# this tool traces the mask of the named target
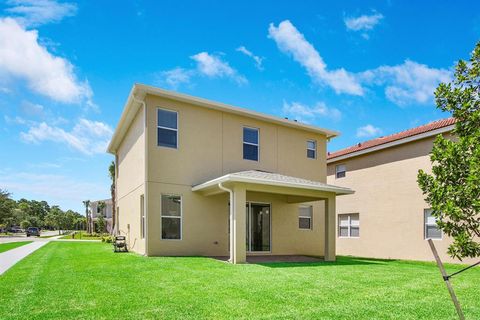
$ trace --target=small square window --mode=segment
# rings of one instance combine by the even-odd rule
[[[339,214],[338,217],[338,236],[341,237],[350,237],[354,238],[359,237],[359,228],[360,230],[359,221],[359,215],[360,214],[357,213],[353,214]]]
[[[336,178],[342,178],[346,176],[346,166],[344,165],[337,165],[335,168],[336,174]]]
[[[437,219],[436,217],[432,215],[432,210],[430,209],[425,209],[424,212],[424,238],[427,239],[432,239],[441,240],[442,238],[442,232],[440,228],[439,230],[437,223]]]
[[[313,206],[300,206],[299,209],[299,229],[312,229]]]
[[[317,153],[316,147],[317,149],[316,141],[312,140],[308,140],[307,143],[307,158],[315,159],[316,157],[316,151]]]

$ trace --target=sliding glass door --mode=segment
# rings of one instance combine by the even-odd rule
[[[247,202],[246,207],[247,218],[246,221],[246,246],[247,252],[267,252],[271,251],[271,208],[270,204],[260,203],[255,203]]]

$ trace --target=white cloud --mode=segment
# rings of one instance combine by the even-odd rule
[[[262,70],[264,69],[262,65],[263,60],[264,58],[255,55],[244,46],[241,46],[237,48],[236,51],[238,51],[253,59],[257,68],[257,69]]]
[[[247,79],[236,70],[229,65],[228,62],[224,61],[218,56],[210,54],[207,52],[201,52],[197,54],[190,57],[192,59],[197,62],[197,69],[199,73],[208,77],[213,78],[229,78],[241,85],[248,83]]]
[[[366,125],[358,128],[357,131],[356,136],[360,138],[368,138],[376,136],[381,134],[382,132],[382,130],[381,129],[370,124],[368,124]]]
[[[328,85],[334,89],[336,93],[345,93],[355,95],[363,95],[363,89],[361,85],[354,76],[342,68],[334,70],[327,70],[327,66],[313,45],[306,40],[303,34],[301,34],[289,20],[284,20],[276,27],[271,23],[269,27],[269,37],[273,39],[281,51],[292,55],[294,60],[301,64],[307,71],[310,76],[315,82]]]
[[[375,14],[367,15],[363,15],[356,17],[352,17],[346,18],[345,17],[344,22],[348,30],[357,31],[361,31],[372,30],[384,17],[382,14],[378,13],[373,13]]]
[[[39,143],[45,141],[50,141],[65,144],[71,148],[84,154],[89,155],[100,153],[105,153],[113,131],[111,127],[104,123],[85,119],[80,119],[71,131],[67,131],[59,127],[51,126],[44,122],[32,125],[27,132],[21,132],[21,137],[25,142],[34,143]]]
[[[20,109],[22,113],[28,116],[34,116],[41,117],[45,115],[45,110],[43,106],[44,105],[37,104],[27,101],[23,101],[20,106]]]
[[[44,47],[39,44],[38,39],[38,34],[36,30],[27,31],[19,25],[17,21],[11,18],[4,18],[0,20],[0,73],[15,78],[25,80],[30,89],[35,92],[48,97],[56,101],[66,103],[79,103],[85,100],[90,107],[95,105],[91,102],[92,92],[88,82],[78,80],[75,74],[73,65],[66,59],[53,55]]]
[[[404,105],[412,103],[419,103],[423,104],[433,102],[434,91],[440,82],[449,82],[451,79],[451,72],[446,69],[436,69],[407,59],[403,64],[392,66],[381,66],[375,69],[366,71],[360,74],[359,77],[363,82],[373,85],[385,85],[385,94],[388,99],[398,105]]]
[[[159,79],[161,83],[165,83],[168,86],[174,89],[176,89],[182,84],[186,84],[190,83],[191,79],[191,78],[194,74],[193,70],[187,70],[180,67],[179,67],[166,71],[162,71],[159,75]]]
[[[294,102],[290,103],[284,101],[283,106],[283,114],[291,119],[306,123],[310,123],[316,119],[321,117],[326,118],[333,120],[338,120],[341,118],[341,114],[340,110],[326,106],[326,104],[322,102],[317,102],[314,106],[310,106],[302,104],[298,102]]]
[[[65,17],[76,15],[77,7],[74,3],[59,3],[54,0],[8,0],[6,4],[12,7],[6,9],[5,11],[12,15],[20,24],[26,27],[33,27],[48,23],[53,23],[61,21]]]

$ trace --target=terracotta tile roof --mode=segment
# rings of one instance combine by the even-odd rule
[[[439,120],[420,126],[387,136],[381,137],[360,143],[356,145],[343,149],[333,152],[329,152],[327,155],[327,160],[353,153],[359,151],[364,150],[381,145],[417,135],[425,133],[452,125],[456,122],[454,118],[447,118]]]

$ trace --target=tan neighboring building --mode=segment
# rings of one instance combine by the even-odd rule
[[[126,235],[130,250],[150,256],[186,256],[190,255],[213,256],[228,256],[232,263],[244,263],[249,255],[303,255],[320,256],[330,261],[335,260],[336,223],[335,212],[336,195],[352,194],[350,189],[326,184],[326,141],[336,136],[336,132],[207,100],[137,84],[132,89],[108,149],[116,157],[117,171],[116,184],[119,233]]]
[[[417,183],[418,170],[422,169],[428,172],[432,169],[429,154],[432,150],[434,138],[440,134],[449,136],[454,126],[454,118],[437,121],[392,135],[371,140],[327,155],[328,171],[327,182],[355,190],[355,194],[340,197],[337,201],[337,254],[365,257],[422,260],[433,260],[432,253],[425,239],[432,238],[442,258],[446,261],[453,261],[446,252],[451,241],[436,227],[435,218],[431,216],[429,208]]]

